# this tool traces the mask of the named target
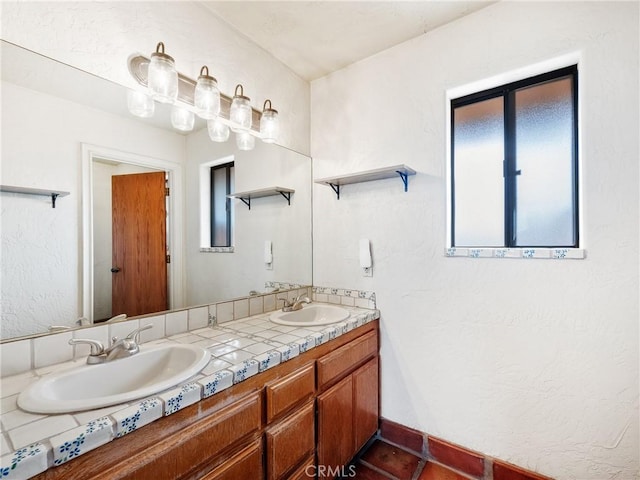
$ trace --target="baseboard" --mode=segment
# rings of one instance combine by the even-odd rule
[[[415,453],[428,460],[431,459],[479,480],[552,480],[552,478],[523,468],[463,447],[386,419],[380,418],[380,437],[385,440]]]

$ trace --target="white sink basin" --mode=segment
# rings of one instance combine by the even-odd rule
[[[210,352],[201,347],[185,344],[173,344],[154,347],[142,346],[140,352],[130,357],[95,365],[86,365],[56,374],[47,375],[31,385],[19,395],[17,403],[20,408],[29,412],[50,414],[72,412],[93,409],[127,402],[132,400],[149,396],[167,389],[188,379],[204,368],[210,360]]]
[[[341,307],[332,305],[312,304],[304,304],[302,309],[296,311],[288,312],[278,311],[271,314],[269,318],[272,322],[283,325],[294,326],[312,326],[325,325],[340,322],[348,318],[350,315],[349,311]]]

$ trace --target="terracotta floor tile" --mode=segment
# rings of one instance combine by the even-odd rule
[[[460,475],[444,466],[431,462],[427,462],[424,467],[418,479],[419,480],[468,480],[467,477]]]
[[[376,467],[381,470],[389,473],[400,480],[410,480],[412,477],[420,461],[420,458],[405,451],[377,439],[360,459]]]
[[[342,477],[343,480],[349,480],[352,478],[359,480],[390,480],[390,477],[379,473],[364,465],[359,462],[355,467],[355,473],[347,467],[346,474],[347,476]]]

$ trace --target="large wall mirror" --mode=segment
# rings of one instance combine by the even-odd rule
[[[115,251],[152,251],[146,242],[147,232],[125,242],[117,234],[119,220],[128,226],[137,221],[123,214],[122,195],[133,204],[152,205],[152,201],[132,185],[144,177],[154,177],[170,190],[154,223],[163,237],[166,285],[159,287],[161,275],[152,272],[153,281],[143,279],[141,274],[151,269],[144,259],[137,268],[127,267],[129,284],[123,288],[128,293],[134,284],[141,289],[133,298],[147,298],[153,294],[144,287],[166,292],[166,299],[153,307],[154,311],[181,308],[247,296],[252,292],[264,292],[268,281],[311,285],[312,277],[311,158],[277,145],[257,142],[254,151],[238,151],[232,138],[226,143],[210,142],[204,121],[197,121],[194,130],[186,135],[170,128],[169,107],[159,105],[153,118],[140,119],[128,113],[126,88],[9,43],[2,41],[2,148],[0,185],[70,192],[57,198],[53,209],[51,196],[0,192],[1,226],[0,273],[1,340],[46,333],[54,326],[77,328],[80,317],[94,323],[124,312],[116,301],[122,288],[113,280],[123,271]],[[248,202],[227,195],[276,187],[294,191],[289,195],[255,196]],[[150,312],[128,311],[128,316]],[[152,218],[149,210],[141,218]]]

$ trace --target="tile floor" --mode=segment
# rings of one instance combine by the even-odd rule
[[[390,444],[381,439],[376,439],[365,451],[360,453],[359,457],[354,461],[356,474],[354,478],[361,480],[468,480],[473,478],[457,472],[438,463],[421,458],[412,453],[401,448]],[[343,480],[348,480],[349,477],[343,477]]]

